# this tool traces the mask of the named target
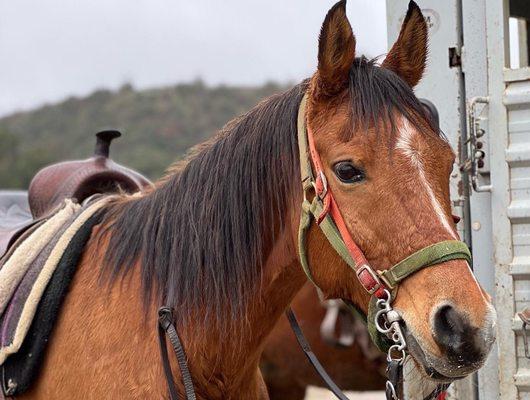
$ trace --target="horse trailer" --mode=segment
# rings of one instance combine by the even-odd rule
[[[474,270],[477,278],[489,294],[494,297],[498,318],[496,347],[485,366],[473,377],[454,384],[449,395],[450,399],[501,400],[530,400],[530,360],[525,355],[525,340],[522,321],[518,314],[530,305],[530,97],[529,38],[530,2],[526,0],[418,0],[428,24],[430,36],[429,64],[423,80],[417,88],[417,94],[432,101],[439,111],[441,128],[457,153],[457,164],[451,177],[451,198],[454,212],[462,218],[459,228],[460,235],[472,248]],[[393,43],[399,32],[408,0],[387,0],[388,43]]]

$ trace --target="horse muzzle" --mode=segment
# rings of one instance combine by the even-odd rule
[[[433,351],[429,351],[427,346],[422,345],[423,341],[411,333],[410,329],[404,329],[409,352],[429,379],[441,382],[449,382],[463,378],[476,371],[483,366],[495,341],[496,312],[491,305],[482,327],[476,327],[471,324],[466,316],[450,304],[442,304],[433,314],[431,323],[433,339],[438,348],[436,356]]]

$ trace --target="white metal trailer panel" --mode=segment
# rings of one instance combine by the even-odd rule
[[[509,70],[508,1],[500,0],[486,0],[486,18],[488,69],[488,123],[489,127],[491,179],[492,186],[491,203],[494,258],[495,263],[496,307],[498,314],[498,334],[500,399],[530,399],[530,362],[524,357],[523,343],[521,335],[521,322],[516,314],[530,305],[530,121],[530,70],[526,68],[515,70]]]
[[[510,231],[506,230],[500,239],[507,241],[511,240],[512,248],[510,253],[506,255],[507,264],[499,265],[499,283],[504,283],[497,289],[507,301],[497,306],[498,312],[503,314],[504,326],[514,330],[518,335],[503,335],[503,340],[499,343],[501,347],[501,364],[506,363],[510,367],[502,388],[507,398],[515,393],[512,380],[518,390],[520,399],[530,399],[530,361],[524,356],[523,341],[521,334],[521,322],[515,314],[530,306],[530,81],[521,81],[517,82],[507,82],[503,100],[507,115],[508,130],[506,139],[507,144],[505,155],[509,178],[508,182],[498,189],[508,191],[509,195],[508,206],[506,216],[510,224]]]
[[[484,151],[481,164],[472,163],[478,189],[483,191],[469,190],[471,177],[455,174],[452,178],[452,202],[466,216],[461,231],[465,240],[472,245],[475,272],[480,282],[494,298],[498,314],[497,347],[484,368],[479,373],[473,390],[460,383],[451,397],[463,400],[477,398],[481,400],[530,400],[530,360],[525,357],[520,320],[517,313],[530,306],[530,68],[510,69],[509,40],[509,0],[419,0],[419,5],[423,9],[430,25],[439,24],[430,30],[431,56],[427,74],[417,90],[418,95],[432,100],[439,110],[442,127],[453,145],[460,150],[461,160],[479,150]],[[387,9],[390,46],[397,35],[399,23],[407,4],[407,0],[387,0]],[[464,118],[464,106],[474,102],[478,95],[485,104],[477,104],[474,123],[468,125]],[[454,45],[461,56],[461,66],[450,66],[447,59],[448,51]],[[481,147],[466,148],[462,145],[472,132],[480,132],[480,137],[475,140]],[[523,0],[511,0],[520,6],[527,7]],[[459,185],[465,183],[464,191]]]

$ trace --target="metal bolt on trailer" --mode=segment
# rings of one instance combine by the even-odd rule
[[[530,400],[530,360],[525,355],[525,335],[530,341],[530,331],[523,332],[523,322],[530,327],[530,320],[518,314],[530,306],[530,70],[528,63],[530,28],[530,0],[418,0],[429,26],[430,40],[430,58],[425,77],[417,89],[418,96],[431,100],[438,109],[441,127],[458,153],[459,170],[455,169],[451,178],[451,198],[455,213],[464,217],[458,229],[462,237],[472,248],[475,274],[482,285],[494,298],[498,315],[497,344],[486,365],[473,377],[453,384],[450,399],[501,400]],[[388,39],[390,46],[397,37],[407,0],[387,0]],[[518,65],[512,65],[511,59],[519,59]]]

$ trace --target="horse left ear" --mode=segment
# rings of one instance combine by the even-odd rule
[[[382,65],[383,67],[391,70],[407,82],[412,87],[416,86],[420,80],[425,69],[428,50],[428,30],[426,22],[420,9],[416,3],[410,0],[408,11],[405,18],[398,38],[388,54]]]
[[[319,40],[318,63],[318,67],[316,78],[317,87],[314,96],[319,97],[330,97],[339,93],[344,89],[348,87],[349,81],[349,72],[355,58],[355,49],[356,41],[350,24],[346,15],[346,0],[341,0],[330,9],[327,14],[321,29]]]

